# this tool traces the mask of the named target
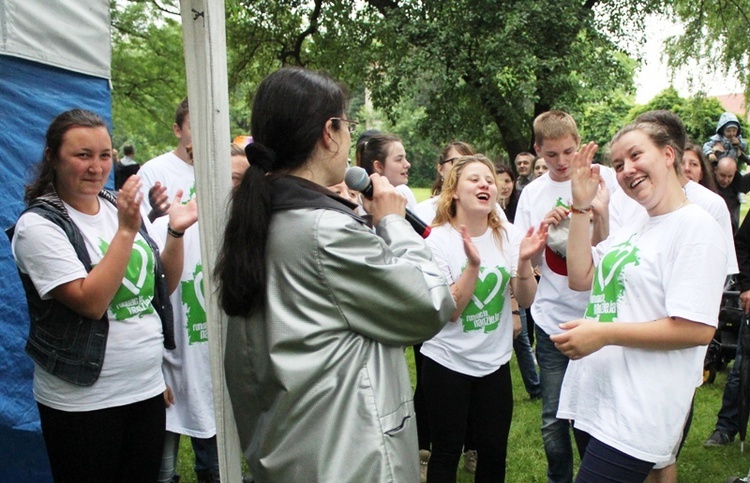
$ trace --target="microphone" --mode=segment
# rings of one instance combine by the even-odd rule
[[[360,192],[368,199],[372,199],[373,191],[372,182],[365,169],[358,166],[352,166],[347,169],[345,176],[345,182],[348,188]],[[415,215],[406,207],[405,214],[405,218],[416,232],[423,238],[427,238],[431,232],[431,227],[425,223]]]

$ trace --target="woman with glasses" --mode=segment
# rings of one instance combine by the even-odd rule
[[[227,330],[226,376],[244,454],[256,481],[334,481],[339,482],[418,481],[419,469],[411,386],[402,348],[429,338],[442,328],[455,308],[452,295],[425,244],[403,217],[405,202],[385,177],[372,174],[373,199],[363,201],[372,218],[375,233],[352,210],[354,205],[325,188],[343,181],[351,140],[347,119],[347,94],[339,84],[325,74],[299,68],[284,68],[263,79],[254,97],[251,126],[254,142],[246,149],[251,166],[232,195],[230,213],[216,269],[221,305],[230,317]]]
[[[462,156],[467,156],[476,154],[475,150],[470,144],[460,141],[452,141],[443,148],[438,159],[436,166],[436,178],[432,187],[432,197],[419,203],[414,213],[425,223],[431,223],[435,216],[437,200],[442,190],[443,183],[455,160]]]

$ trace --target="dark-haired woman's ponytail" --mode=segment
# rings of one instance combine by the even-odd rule
[[[258,168],[265,173],[269,173],[276,164],[276,154],[270,149],[258,143],[250,143],[245,147],[245,151],[249,164]]]
[[[274,159],[273,152],[258,145],[251,149],[252,144],[245,149],[252,167],[246,172],[240,185],[233,191],[228,219],[220,252],[217,261],[215,276],[219,282],[219,300],[224,311],[231,316],[248,316],[263,306],[266,292],[266,276],[265,253],[270,217],[270,198],[271,192],[266,173],[273,167]]]

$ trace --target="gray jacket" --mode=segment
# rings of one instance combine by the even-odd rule
[[[382,219],[375,234],[347,207],[330,198],[311,208],[273,209],[266,255],[268,290],[264,309],[249,318],[234,317],[229,320],[225,361],[226,377],[244,453],[256,482],[419,482],[419,463],[412,393],[403,348],[430,338],[440,330],[456,308],[448,287],[427,246],[403,218],[393,214]],[[289,193],[289,186],[275,187],[273,192]],[[296,188],[317,191],[303,182]]]

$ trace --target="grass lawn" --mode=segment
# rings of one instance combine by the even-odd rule
[[[745,476],[750,468],[750,442],[748,442],[745,454],[740,453],[740,445],[738,441],[723,448],[704,449],[701,444],[713,429],[721,402],[722,393],[726,377],[726,371],[718,374],[714,384],[704,386],[698,389],[695,400],[695,413],[691,429],[678,464],[680,483],[723,483],[728,476],[737,475]],[[512,483],[546,482],[546,459],[544,454],[540,432],[540,424],[541,404],[539,400],[531,401],[526,393],[514,357],[511,364],[514,394],[514,412],[509,441],[509,448],[507,460],[507,482]],[[182,476],[181,483],[192,483],[196,482],[192,467],[192,451],[188,437],[181,438],[178,471]],[[473,475],[464,471],[461,464],[458,474],[458,482],[468,483],[473,481]],[[410,347],[405,354],[414,379],[413,356]],[[343,434],[342,441],[346,441]]]
[[[722,483],[731,475],[746,476],[750,467],[750,441],[744,455],[740,451],[740,445],[738,441],[725,447],[708,449],[702,447],[703,442],[713,429],[720,406],[727,371],[718,373],[715,383],[699,388],[696,393],[693,423],[678,463],[679,483]],[[514,357],[511,362],[514,393],[514,412],[510,435],[507,462],[507,482],[512,483],[546,482],[546,461],[540,433],[541,415],[541,401],[529,401]],[[196,481],[192,468],[192,451],[189,439],[182,437],[178,468],[182,476],[181,483],[192,483]],[[473,477],[460,466],[457,480],[461,483],[473,482]],[[429,188],[413,189],[418,201],[429,198]],[[414,381],[414,362],[410,347],[406,351],[406,359]],[[741,207],[743,218],[748,210],[748,203]],[[341,435],[341,440],[345,442],[345,435]]]

